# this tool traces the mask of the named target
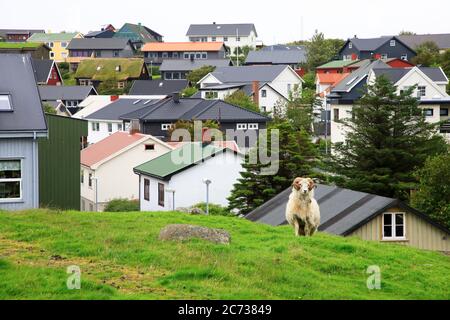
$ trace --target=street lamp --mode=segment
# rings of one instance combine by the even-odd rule
[[[175,211],[175,192],[177,192],[173,189],[166,189],[166,192],[171,193],[172,193],[172,211]]]
[[[206,215],[209,215],[209,185],[213,182],[210,180],[205,178],[204,180],[203,178],[203,183],[205,183],[206,187]]]
[[[98,178],[96,177],[92,177],[92,180],[96,181],[95,182],[95,209],[97,213],[98,211]]]

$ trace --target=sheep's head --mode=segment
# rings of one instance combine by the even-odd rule
[[[297,177],[294,181],[292,185],[293,189],[300,193],[302,195],[306,195],[310,193],[315,187],[315,185],[314,181],[310,178],[305,178]]]

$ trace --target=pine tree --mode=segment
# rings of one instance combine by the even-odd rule
[[[390,81],[383,77],[378,77],[374,84],[367,86],[366,94],[353,106],[352,117],[342,121],[343,125],[347,132],[345,144],[340,143],[335,145],[331,163],[334,170],[341,178],[338,182],[341,186],[355,190],[390,197],[395,197],[406,200],[416,183],[413,173],[416,168],[422,167],[428,157],[445,151],[446,145],[442,137],[437,134],[437,125],[427,123],[418,101],[412,94],[414,87],[398,94],[396,93],[397,89]]]

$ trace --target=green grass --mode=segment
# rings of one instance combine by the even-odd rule
[[[0,212],[0,299],[450,299],[450,258],[440,253],[422,251],[402,246],[367,242],[354,238],[341,238],[320,233],[312,238],[295,238],[290,227],[273,228],[236,218],[213,216],[194,216],[177,213],[86,213],[37,210],[24,212]],[[160,229],[171,223],[190,224],[227,229],[231,234],[232,242],[230,246],[217,245],[200,240],[179,243],[158,241]],[[68,290],[66,268],[71,265],[78,265],[81,269],[81,290]],[[376,265],[381,268],[381,290],[368,290],[366,284],[368,266]]]
[[[76,78],[83,78],[101,81],[114,80],[126,80],[130,78],[139,78],[144,64],[144,60],[137,58],[116,58],[106,59],[99,58],[95,59],[87,59],[80,62],[75,75]],[[120,71],[116,71],[116,66],[120,66]],[[100,70],[97,69],[101,66]]]
[[[0,42],[0,48],[5,49],[17,49],[32,48],[36,48],[42,46],[42,43],[28,42],[19,43],[5,42]]]

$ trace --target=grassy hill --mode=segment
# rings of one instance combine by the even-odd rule
[[[450,257],[437,253],[421,251],[401,246],[364,242],[354,238],[343,238],[322,234],[309,238],[295,238],[290,227],[275,228],[250,222],[237,218],[192,216],[176,213],[126,213],[120,214],[65,212],[39,210],[15,213],[0,212],[0,299],[215,299],[450,299]],[[232,244],[228,246],[215,245],[201,240],[195,240],[183,243],[159,242],[158,237],[160,229],[170,223],[184,223],[226,229],[232,234]],[[82,289],[73,291],[66,288],[66,267],[78,264],[82,273]],[[367,290],[367,266],[378,265],[382,273],[381,290]]]

